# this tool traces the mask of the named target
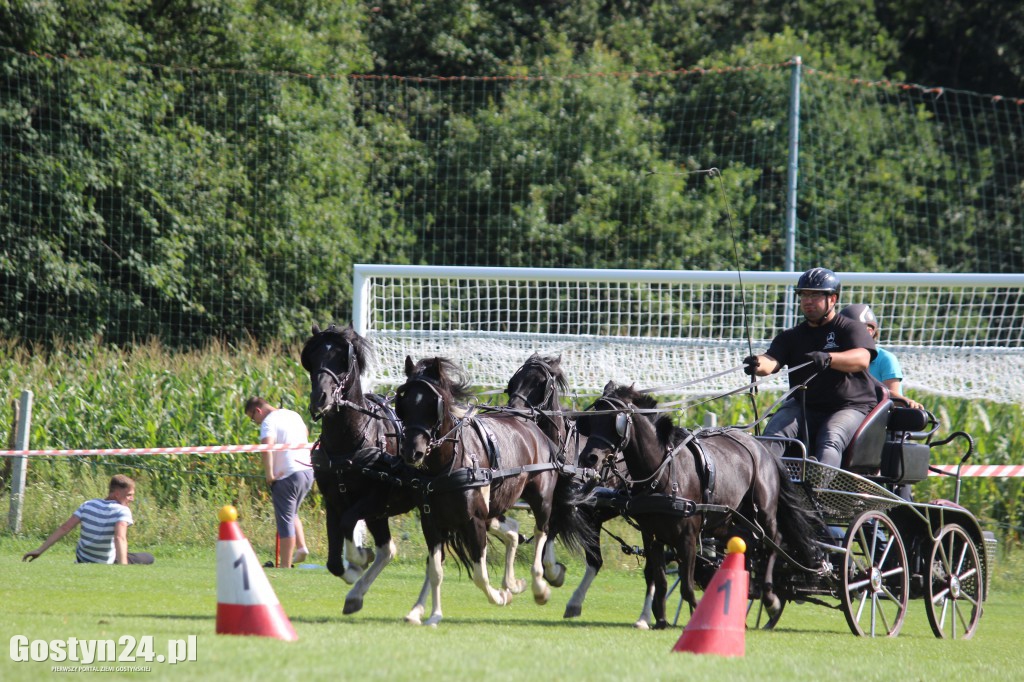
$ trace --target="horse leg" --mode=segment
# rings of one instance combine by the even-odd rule
[[[642,630],[649,630],[653,621],[653,616],[652,612],[655,587],[651,578],[653,574],[650,571],[651,562],[650,558],[650,554],[655,543],[653,535],[647,533],[641,530],[642,539],[642,543],[646,560],[644,572],[645,584],[645,593],[643,605],[640,615],[634,624],[634,628]]]
[[[342,578],[350,584],[355,583],[366,569],[368,565],[376,559],[374,550],[363,547],[364,540],[367,527],[363,520],[359,520],[353,528],[351,540],[346,539],[344,543],[344,558],[346,567]]]
[[[552,538],[545,544],[545,548],[543,560],[544,572],[544,577],[552,587],[563,587],[567,570],[565,565],[557,561],[555,550],[555,545]]]
[[[769,554],[766,562],[762,586],[762,603],[766,608],[769,618],[775,618],[781,613],[782,607],[779,597],[774,593],[773,578],[774,567],[777,555],[773,549]],[[765,531],[765,537],[772,539],[778,546],[782,540],[779,530],[777,515],[777,506],[773,505],[761,506],[762,515],[761,524]]]
[[[665,629],[668,624],[665,615],[665,602],[667,591],[667,582],[665,570],[666,563],[664,545],[658,540],[649,546],[645,544],[645,552],[646,562],[644,570],[648,588],[647,597],[650,601],[650,610],[654,629]]]
[[[474,583],[486,596],[491,603],[502,607],[512,602],[513,594],[507,589],[495,589],[489,582],[486,557],[487,550],[486,529],[488,522],[474,518],[469,521],[466,528],[469,542],[467,542],[470,554],[475,558],[472,565],[472,578]]]
[[[488,532],[500,540],[505,545],[505,572],[502,584],[504,588],[513,594],[522,593],[526,588],[526,580],[515,578],[515,561],[519,540],[519,525],[517,521],[511,518],[500,517],[489,519]]]
[[[346,566],[343,558],[345,537],[341,527],[341,520],[344,510],[340,494],[337,489],[337,484],[332,475],[317,472],[316,477],[318,486],[324,502],[328,546],[326,566],[331,574],[344,579]]]
[[[443,581],[443,560],[442,545],[439,543],[431,548],[428,567],[428,574],[427,578],[431,588],[432,600],[432,611],[430,616],[424,624],[435,628],[441,621],[443,617],[441,606],[441,585]]]
[[[425,571],[424,580],[420,592],[414,605],[405,617],[405,621],[411,624],[422,625],[422,617],[426,610],[426,602],[428,597],[431,593],[431,559],[428,554],[425,561]]]
[[[550,586],[545,579],[545,573],[543,563],[543,558],[546,547],[548,538],[547,533],[538,527],[535,533],[536,548],[534,562],[531,568],[532,579],[532,589],[535,603],[542,605],[546,604],[549,600],[551,595],[551,590]]]
[[[354,526],[352,534],[351,541],[346,540],[345,547],[344,556],[349,568],[354,568],[360,572],[365,569],[374,559],[374,550],[364,547],[365,537],[368,530],[365,521],[359,520]]]
[[[373,536],[379,543],[375,553],[369,552],[373,557],[372,563],[366,568],[355,582],[346,596],[343,614],[350,614],[359,611],[363,605],[363,599],[373,583],[384,569],[397,555],[397,547],[392,538],[387,518],[374,519],[367,525]]]
[[[426,594],[429,588],[433,602],[433,610],[426,623],[429,627],[438,625],[442,619],[441,600],[441,585],[443,581],[443,540],[441,535],[425,515],[421,515],[421,520],[424,536],[428,549],[428,555],[426,559],[426,578],[417,602],[405,617],[407,623],[418,625],[423,624],[421,618],[425,610]]]
[[[772,550],[766,562],[762,588],[762,603],[765,607],[767,611],[769,619],[775,618],[781,613],[782,607],[779,597],[774,593],[773,582],[773,576],[774,566],[776,559],[776,552]]]
[[[563,617],[568,618],[579,617],[582,612],[582,607],[591,584],[603,566],[603,559],[600,547],[599,534],[596,534],[597,542],[589,543],[584,549],[587,566],[583,578],[567,603]]]
[[[696,608],[697,604],[695,589],[695,568],[697,552],[700,541],[700,531],[701,521],[694,516],[689,522],[687,529],[683,531],[680,544],[675,547],[677,557],[680,598],[686,601],[691,615]]]
[[[648,581],[645,574],[645,597],[641,613],[637,620],[634,624],[634,628],[642,630],[650,630],[650,625],[653,619],[652,614],[652,608],[654,592],[654,585]]]
[[[655,576],[655,588],[653,596],[652,613],[654,617],[654,629],[659,630],[668,628],[668,623],[666,613],[667,584],[666,565],[663,550],[656,565],[657,572]]]

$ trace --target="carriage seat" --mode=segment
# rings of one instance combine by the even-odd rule
[[[927,477],[930,460],[930,447],[927,443],[915,442],[928,436],[927,431],[931,418],[925,410],[906,407],[896,407],[887,389],[880,384],[875,388],[879,399],[875,407],[868,413],[844,452],[841,468],[893,484],[910,484],[923,480]]]
[[[888,389],[879,383],[876,387],[877,404],[867,414],[842,454],[841,468],[856,473],[870,475],[877,475],[881,467],[882,453],[886,440],[886,433],[889,419],[893,406]]]
[[[880,475],[885,481],[897,484],[912,484],[927,478],[930,461],[930,445],[926,442],[919,442],[929,437],[937,425],[926,410],[906,407],[894,407],[890,414],[887,437],[882,455]]]

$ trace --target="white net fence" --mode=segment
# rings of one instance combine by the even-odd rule
[[[644,388],[672,387],[672,393],[708,395],[742,387],[748,380],[738,367],[750,348],[762,353],[776,333],[796,320],[791,288],[800,273],[596,270],[358,265],[355,269],[355,328],[374,343],[377,358],[370,379],[385,386],[404,382],[404,359],[441,355],[459,362],[479,385],[501,388],[532,352],[560,355],[572,389],[584,393],[598,392],[610,379]],[[1024,275],[839,273],[844,286],[839,307],[854,302],[869,303],[882,323],[881,345],[895,353],[903,366],[906,386],[934,393],[1024,403]],[[706,378],[732,368],[736,371],[713,379]],[[768,385],[783,388],[781,378]]]

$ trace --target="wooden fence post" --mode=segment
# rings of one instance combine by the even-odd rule
[[[9,514],[9,527],[12,533],[17,534],[21,529],[22,516],[27,467],[27,457],[23,455],[13,457]],[[33,393],[28,390],[23,390],[20,399],[20,409],[15,411],[16,435],[15,450],[27,450],[29,446],[29,436],[31,423],[32,403]]]

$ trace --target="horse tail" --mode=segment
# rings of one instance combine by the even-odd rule
[[[588,503],[592,506],[588,492],[570,475],[559,473],[552,500],[552,511],[549,526],[550,541],[558,538],[569,551],[578,554],[599,541],[598,531],[593,521],[584,511]]]
[[[472,556],[469,545],[462,533],[452,531],[448,531],[443,534],[443,545],[450,549],[461,565],[465,567],[468,573],[472,576],[475,560]]]
[[[777,520],[783,540],[790,549],[794,551],[807,566],[813,565],[817,559],[817,550],[814,540],[826,529],[819,516],[804,505],[804,499],[791,479],[788,471],[781,459],[772,455],[779,474],[779,490]]]

